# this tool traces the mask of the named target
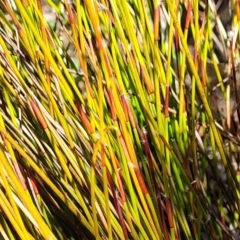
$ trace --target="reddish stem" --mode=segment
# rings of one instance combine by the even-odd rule
[[[93,134],[94,132],[94,131],[89,120],[88,119],[88,118],[86,114],[83,110],[82,106],[76,102],[75,101],[75,106],[76,106],[79,112],[80,117],[85,128],[89,133],[89,134]]]
[[[30,104],[35,115],[40,124],[44,130],[48,128],[47,124],[40,110],[34,101],[32,100],[30,103]]]

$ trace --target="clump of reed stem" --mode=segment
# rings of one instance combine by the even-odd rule
[[[85,0],[77,1],[3,0],[0,4],[0,197],[0,234],[3,239],[180,239],[202,239],[205,235],[210,239],[236,239],[239,228],[239,122],[240,116],[238,90],[239,26],[240,13],[238,1],[227,1],[232,10],[228,22],[221,14],[221,2],[211,1],[149,1],[135,0],[93,1]],[[229,26],[234,30],[228,35]],[[46,8],[50,13],[51,19],[47,16]]]

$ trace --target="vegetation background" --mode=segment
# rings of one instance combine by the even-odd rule
[[[229,1],[131,0],[61,0],[1,0],[0,6],[0,239],[152,239],[240,239],[239,224],[240,201],[239,196],[239,121],[240,117],[239,98],[239,76],[240,2],[236,0]]]

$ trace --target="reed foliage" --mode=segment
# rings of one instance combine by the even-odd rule
[[[186,1],[114,0],[54,0],[43,1],[37,0],[2,0],[0,4],[0,209],[0,239],[59,239],[204,239],[237,239],[239,226],[239,137],[238,133],[240,117],[238,87],[238,75],[240,10],[238,1],[206,1],[190,0]],[[232,10],[228,23],[219,14],[221,2],[230,2],[226,7]],[[53,20],[46,19],[46,5]]]

